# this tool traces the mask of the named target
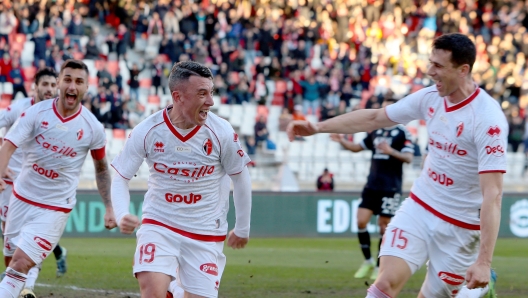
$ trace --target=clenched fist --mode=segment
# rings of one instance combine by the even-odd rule
[[[132,234],[136,228],[140,225],[139,219],[137,216],[130,214],[126,214],[121,220],[119,226],[121,233],[126,234]]]

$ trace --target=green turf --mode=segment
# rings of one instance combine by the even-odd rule
[[[222,279],[219,297],[231,298],[264,297],[365,297],[367,287],[364,280],[352,279],[353,274],[363,260],[356,239],[319,238],[315,239],[294,238],[296,239],[252,239],[246,249],[235,251],[226,247],[227,265]],[[62,278],[55,278],[55,263],[53,255],[45,261],[38,283],[50,284],[55,287],[36,287],[37,297],[127,297],[115,292],[139,292],[137,284],[131,273],[132,258],[135,247],[135,239],[102,239],[68,238],[60,241],[68,250],[69,272]],[[497,285],[499,297],[528,297],[528,285],[525,271],[528,267],[528,239],[500,239],[497,245],[493,265],[499,275]],[[425,273],[423,267],[409,282],[399,297],[416,297]],[[75,286],[83,288],[108,290],[114,293],[97,293],[67,289],[63,286]]]

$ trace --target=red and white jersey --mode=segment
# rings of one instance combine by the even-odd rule
[[[16,100],[6,109],[0,112],[0,128],[7,128],[9,132],[9,130],[14,128],[18,122],[19,117],[25,110],[34,104],[34,98],[25,98]],[[15,180],[20,172],[22,164],[23,154],[21,150],[16,150],[13,154],[9,162],[8,167],[13,171]],[[3,180],[8,184],[12,184],[14,182],[7,178]]]
[[[504,114],[498,103],[482,89],[478,88],[468,98],[457,104],[450,104],[448,100],[439,96],[435,85],[414,93],[404,98],[395,104],[386,107],[387,116],[393,121],[399,123],[406,123],[412,120],[421,119],[426,120],[428,135],[428,154],[421,174],[414,184],[411,190],[411,197],[427,209],[445,220],[462,227],[472,229],[479,229],[482,194],[479,181],[479,174],[494,172],[506,173],[507,164],[506,156],[508,125]]]
[[[49,209],[65,212],[70,212],[76,202],[76,191],[82,166],[89,150],[97,152],[97,159],[104,157],[104,149],[106,142],[106,135],[102,125],[91,112],[81,105],[79,110],[74,114],[66,118],[61,117],[57,109],[57,99],[51,99],[36,104],[25,110],[21,115],[18,124],[6,134],[5,140],[10,142],[23,152],[24,158],[21,171],[14,184],[14,196],[28,203]]]
[[[144,197],[143,212],[143,223],[157,224],[167,226],[185,236],[195,239],[207,241],[223,241],[227,232],[227,215],[229,204],[230,179],[226,176],[240,173],[251,160],[242,149],[238,137],[229,123],[211,112],[209,112],[205,124],[188,130],[182,130],[174,127],[169,118],[168,112],[173,106],[169,107],[152,115],[136,126],[129,136],[122,152],[113,160],[112,165],[123,178],[130,179],[135,175],[144,159],[149,168],[148,190]]]

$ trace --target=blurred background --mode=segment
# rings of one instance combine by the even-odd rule
[[[100,0],[4,1],[0,5],[0,110],[25,95],[31,96],[34,76],[37,68],[45,65],[58,69],[67,58],[82,59],[90,69],[90,89],[83,102],[107,128],[109,161],[121,150],[127,135],[138,122],[172,102],[166,82],[172,63],[193,59],[212,68],[216,90],[213,111],[230,122],[239,135],[244,148],[252,158],[251,173],[255,190],[289,191],[316,190],[316,181],[326,168],[332,177],[335,190],[360,190],[366,181],[371,153],[367,151],[352,155],[324,134],[288,142],[284,130],[291,119],[324,120],[356,109],[377,108],[386,97],[401,98],[432,83],[425,74],[432,39],[444,32],[459,32],[469,35],[477,45],[477,60],[473,71],[476,82],[500,103],[509,122],[509,168],[505,177],[506,190],[525,191],[527,129],[525,111],[528,100],[528,72],[525,65],[528,52],[528,5],[526,1],[350,0],[289,0],[275,1],[239,0],[169,1]],[[423,122],[415,121],[407,125],[416,145],[416,162],[405,166],[405,190],[420,172],[421,157],[428,139]],[[95,189],[93,163],[88,161],[83,169],[80,189]],[[148,170],[144,165],[130,184],[133,189],[145,189]],[[358,143],[366,134],[355,134],[346,137]]]

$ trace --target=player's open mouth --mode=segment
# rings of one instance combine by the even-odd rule
[[[53,96],[53,94],[51,93],[45,93],[44,96],[45,99],[51,99]]]
[[[209,110],[210,109],[205,109],[207,110],[200,110],[199,113],[200,117],[205,120],[207,117]]]
[[[77,98],[77,96],[73,93],[66,93],[65,96],[66,102],[69,104],[74,104]]]

